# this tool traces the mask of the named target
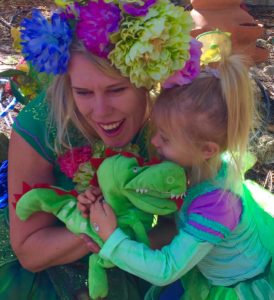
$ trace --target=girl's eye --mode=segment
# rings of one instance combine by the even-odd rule
[[[161,136],[160,135],[161,139],[163,142],[164,143],[166,144],[169,143],[169,139],[162,135]]]

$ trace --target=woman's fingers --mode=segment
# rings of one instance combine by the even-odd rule
[[[85,234],[81,234],[80,237],[86,244],[86,245],[90,251],[94,253],[98,253],[100,250],[100,248],[97,243],[94,242],[90,237]]]

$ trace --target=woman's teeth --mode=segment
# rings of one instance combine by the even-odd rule
[[[116,129],[121,125],[122,121],[118,121],[120,122],[116,122],[107,124],[100,124],[100,126],[103,130],[108,131],[112,131]]]

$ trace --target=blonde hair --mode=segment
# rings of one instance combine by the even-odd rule
[[[162,127],[166,129],[173,140],[179,143],[182,136],[189,141],[192,153],[197,153],[199,142],[206,141],[214,142],[220,147],[220,153],[207,161],[200,161],[197,157],[197,166],[194,166],[191,177],[194,177],[194,181],[199,182],[201,174],[207,168],[212,176],[217,173],[219,167],[220,155],[225,152],[229,153],[234,163],[234,167],[228,172],[230,173],[234,170],[233,178],[235,182],[235,174],[240,174],[243,166],[243,158],[247,148],[250,132],[253,128],[253,124],[255,109],[253,94],[252,84],[248,74],[247,63],[245,57],[238,55],[233,55],[226,58],[218,65],[219,79],[208,72],[202,72],[200,76],[188,85],[168,89],[162,92],[157,101],[154,108],[153,113],[156,123],[160,123]]]
[[[51,127],[56,128],[56,137],[54,145],[54,151],[58,154],[62,153],[66,149],[71,148],[69,133],[69,129],[72,124],[80,131],[88,143],[93,143],[95,138],[97,138],[95,131],[91,128],[77,108],[72,94],[71,83],[68,73],[56,76],[47,91],[47,96],[50,106],[49,118]],[[109,61],[94,55],[85,48],[81,42],[75,39],[70,48],[70,54],[78,53],[82,54],[87,58],[102,72],[114,78],[121,78],[122,75],[111,65]]]

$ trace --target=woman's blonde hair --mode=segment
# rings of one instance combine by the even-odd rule
[[[154,108],[153,113],[156,123],[160,122],[162,127],[168,131],[173,140],[179,143],[181,135],[188,140],[193,153],[197,153],[197,145],[202,141],[207,141],[214,142],[220,147],[220,154],[224,152],[228,152],[232,159],[237,170],[236,174],[240,174],[239,170],[242,170],[243,158],[246,151],[250,132],[253,127],[255,108],[253,96],[253,90],[247,67],[247,62],[245,57],[238,55],[233,55],[223,59],[220,63],[217,70],[218,78],[208,71],[202,72],[200,76],[188,85],[168,89],[162,92],[157,101]],[[199,181],[199,177],[204,167],[209,168],[212,176],[217,173],[220,160],[220,155],[216,155],[212,159],[202,162],[197,158],[199,165],[195,167],[195,177],[194,181]]]
[[[71,147],[70,139],[68,130],[72,124],[81,132],[88,143],[92,143],[97,136],[95,132],[86,121],[77,108],[72,94],[71,83],[68,73],[57,75],[48,89],[46,95],[50,105],[50,109],[49,118],[51,126],[55,128],[57,132],[54,147],[54,151],[59,154],[66,149],[72,148]],[[82,54],[87,58],[102,72],[114,78],[121,78],[122,75],[112,66],[108,60],[99,57],[93,54],[85,48],[81,42],[75,39],[70,48],[70,54],[78,53]]]

